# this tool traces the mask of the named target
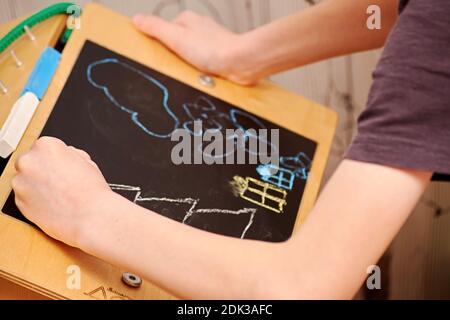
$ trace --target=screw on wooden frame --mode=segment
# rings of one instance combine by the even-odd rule
[[[199,76],[199,80],[201,84],[207,87],[215,87],[215,83],[214,79],[210,76],[205,74],[203,74]]]
[[[128,286],[136,288],[141,286],[142,282],[141,278],[139,276],[126,272],[125,271],[122,275],[122,281]]]

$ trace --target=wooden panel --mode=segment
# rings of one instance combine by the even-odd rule
[[[46,297],[25,288],[12,282],[0,277],[0,300],[49,300]]]
[[[390,285],[391,299],[450,299],[450,273],[448,272],[450,264],[450,200],[448,183],[434,183],[429,189],[420,203],[394,241],[391,250],[392,257],[391,276],[396,280]],[[441,216],[436,214],[438,208],[442,208]]]
[[[57,0],[25,0],[27,1],[22,0],[18,1],[12,0],[7,0],[12,3],[11,8],[12,6],[16,16],[27,15],[42,9],[47,6],[61,2]],[[78,0],[73,2],[81,6],[85,5],[86,3],[91,2],[88,0]]]
[[[14,5],[12,1],[5,0],[1,0],[0,3],[0,23],[4,23],[9,21],[17,17],[17,14],[16,16]]]

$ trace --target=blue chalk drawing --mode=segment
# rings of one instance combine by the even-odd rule
[[[280,157],[280,166],[276,166],[271,164],[257,166],[257,171],[263,181],[271,183],[281,188],[288,190],[292,190],[294,183],[296,177],[302,180],[308,180],[309,171],[311,166],[311,160],[305,153],[301,152],[295,156],[287,157]],[[277,174],[273,174],[274,171]]]
[[[257,167],[257,171],[261,177],[263,181],[271,183],[281,188],[288,190],[292,190],[294,185],[295,175],[291,170],[286,169],[270,164],[262,165]],[[276,174],[272,174],[273,171],[277,172]]]
[[[227,136],[226,140],[234,141],[235,146],[234,150],[229,151],[226,153],[218,153],[214,155],[204,152],[204,156],[213,159],[222,158],[233,154],[239,149],[243,149],[247,152],[254,155],[261,155],[261,150],[255,151],[248,148],[246,144],[249,139],[252,138],[259,139],[264,144],[265,142],[272,152],[277,152],[278,150],[277,146],[267,141],[267,140],[248,131],[248,129],[257,129],[255,128],[247,128],[240,124],[237,118],[238,115],[245,117],[254,123],[261,129],[266,129],[266,126],[257,118],[243,111],[236,109],[231,109],[229,114],[217,111],[216,107],[212,101],[206,97],[200,95],[194,103],[187,103],[183,104],[183,108],[186,114],[190,119],[182,124],[182,127],[190,132],[194,136],[201,136],[205,133],[203,129],[196,133],[193,127],[195,121],[201,121],[206,130],[210,130],[216,132],[226,129],[241,129],[243,133],[242,139],[239,139],[238,133]],[[202,146],[199,146],[199,150],[201,151]]]
[[[190,120],[183,123],[183,128],[189,131],[192,135],[197,136],[203,135],[203,127],[201,132],[195,132],[193,126],[195,121],[201,121],[206,130],[219,131],[225,128],[221,124],[220,120],[224,119],[227,122],[231,122],[227,114],[221,112],[217,112],[216,107],[210,100],[203,96],[199,96],[195,103],[184,103],[183,108],[186,114]],[[201,115],[196,116],[192,113],[197,111]]]
[[[311,169],[312,160],[303,152],[299,152],[296,156],[290,157],[280,157],[280,164],[284,167],[291,169],[296,176],[297,177],[304,180],[307,180],[309,173],[310,167]]]
[[[88,65],[87,70],[87,77],[90,84],[96,88],[100,89],[111,102],[114,105],[121,110],[129,114],[132,121],[136,125],[147,134],[153,137],[164,139],[169,138],[180,126],[189,131],[192,136],[200,136],[204,134],[203,127],[200,132],[195,132],[193,127],[195,121],[201,121],[203,126],[208,130],[219,132],[228,128],[241,129],[244,134],[242,140],[237,133],[226,137],[227,140],[234,141],[235,149],[224,153],[215,155],[204,153],[204,157],[215,158],[222,158],[231,155],[241,148],[250,154],[259,156],[263,154],[259,147],[257,151],[251,150],[247,147],[247,143],[251,137],[258,140],[261,145],[268,145],[263,155],[267,155],[267,149],[270,149],[271,154],[278,152],[278,147],[264,138],[249,131],[248,130],[257,128],[245,128],[238,120],[238,116],[244,117],[254,123],[260,129],[267,129],[265,125],[257,118],[243,111],[236,109],[232,109],[227,113],[217,111],[216,107],[212,101],[206,97],[202,96],[198,97],[194,103],[184,103],[182,107],[185,113],[189,119],[181,124],[179,119],[174,113],[169,105],[170,92],[167,87],[153,77],[115,58],[109,58],[96,61]],[[92,74],[93,70],[97,67],[105,64],[116,64],[134,72],[143,77],[162,91],[163,95],[162,103],[164,110],[173,121],[173,126],[168,133],[158,133],[152,130],[142,123],[139,118],[139,113],[129,106],[125,106],[118,102],[111,92],[108,86],[100,84],[93,79]],[[200,144],[199,148],[203,148]]]
[[[133,67],[114,58],[100,60],[90,64],[87,69],[87,77],[89,82],[95,87],[102,90],[108,99],[117,107],[121,110],[129,114],[130,114],[131,120],[142,130],[149,135],[158,138],[169,138],[172,134],[179,126],[180,122],[171,109],[168,103],[170,94],[168,89],[160,82],[154,78],[144,73]],[[135,111],[130,107],[121,105],[111,93],[108,87],[97,83],[92,77],[92,71],[95,67],[105,64],[117,64],[130,70],[138,74],[143,77],[158,88],[163,92],[163,100],[162,102],[165,112],[173,119],[174,125],[168,133],[157,133],[144,125],[139,119],[139,113]]]
[[[233,124],[235,128],[243,130],[245,133],[246,137],[245,141],[247,141],[251,138],[257,139],[259,141],[264,143],[270,147],[271,154],[278,152],[278,147],[260,136],[255,135],[247,130],[250,129],[256,129],[254,128],[246,128],[240,124],[237,118],[238,115],[243,116],[254,122],[260,129],[267,129],[265,125],[257,118],[247,113],[237,109],[232,109],[230,112],[230,117]],[[254,155],[261,155],[261,151],[259,147],[257,152],[254,152],[254,150],[251,150],[244,145],[248,153]],[[267,152],[263,154],[267,156]]]
[[[262,129],[266,129],[266,127],[260,120],[253,116],[243,111],[236,109],[231,109],[230,112],[230,118],[234,126],[238,129],[246,130],[249,129],[241,125],[237,119],[237,115],[240,115],[246,117],[255,123]]]

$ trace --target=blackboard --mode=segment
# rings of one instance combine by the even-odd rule
[[[197,228],[232,237],[277,242],[286,240],[291,236],[316,148],[315,142],[245,111],[87,40],[41,135],[58,137],[67,144],[85,150],[98,165],[113,190],[142,206],[167,217]],[[175,165],[171,160],[172,149],[178,142],[171,141],[170,135],[175,129],[191,127],[192,121],[200,118],[207,122],[214,118],[214,125],[220,122],[219,130],[242,128],[247,129],[279,129],[279,152],[281,161],[276,175],[264,174],[261,166],[256,164],[212,165],[203,164],[197,165],[187,164]],[[237,186],[244,182],[284,201],[283,205],[266,197],[262,201],[260,194],[246,190],[239,194]],[[14,203],[14,196],[12,193],[3,207],[3,212],[26,222]],[[282,106],[273,105],[274,112],[279,112]]]

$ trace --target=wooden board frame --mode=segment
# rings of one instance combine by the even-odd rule
[[[150,39],[136,30],[132,25],[131,20],[97,4],[89,4],[84,9],[81,21],[81,28],[74,32],[63,52],[61,63],[53,80],[18,148],[14,153],[0,179],[0,203],[2,207],[11,190],[10,181],[15,174],[14,163],[18,156],[28,150],[39,136],[56,102],[86,40],[90,40],[116,52],[209,94],[304,136],[318,143],[310,175],[305,189],[295,227],[296,230],[313,206],[317,195],[328,157],[337,123],[337,117],[334,112],[318,104],[277,87],[268,81],[264,81],[253,87],[243,87],[215,77],[216,85],[213,89],[205,87],[199,83],[199,71],[184,62],[156,41]],[[173,297],[146,280],[139,289],[131,288],[122,283],[121,276],[123,271],[111,265],[52,239],[31,226],[0,213],[0,275],[12,281],[51,298],[60,299],[167,299]],[[66,284],[69,275],[66,270],[73,265],[79,266],[81,271],[81,289],[69,289]]]
[[[57,42],[66,25],[66,21],[64,15],[58,15],[40,23],[33,27],[33,33],[36,37],[36,41],[30,41],[25,33],[10,46],[6,51],[2,53],[0,60],[0,80],[8,87],[8,92],[6,95],[0,94],[0,123],[3,124],[7,117],[13,105],[20,95],[33,69],[35,64],[43,50],[49,46],[54,46]],[[12,22],[0,26],[0,38],[5,34],[23,19],[19,19]],[[22,66],[18,68],[13,61],[9,54],[10,50],[14,50],[18,57],[23,62]]]

